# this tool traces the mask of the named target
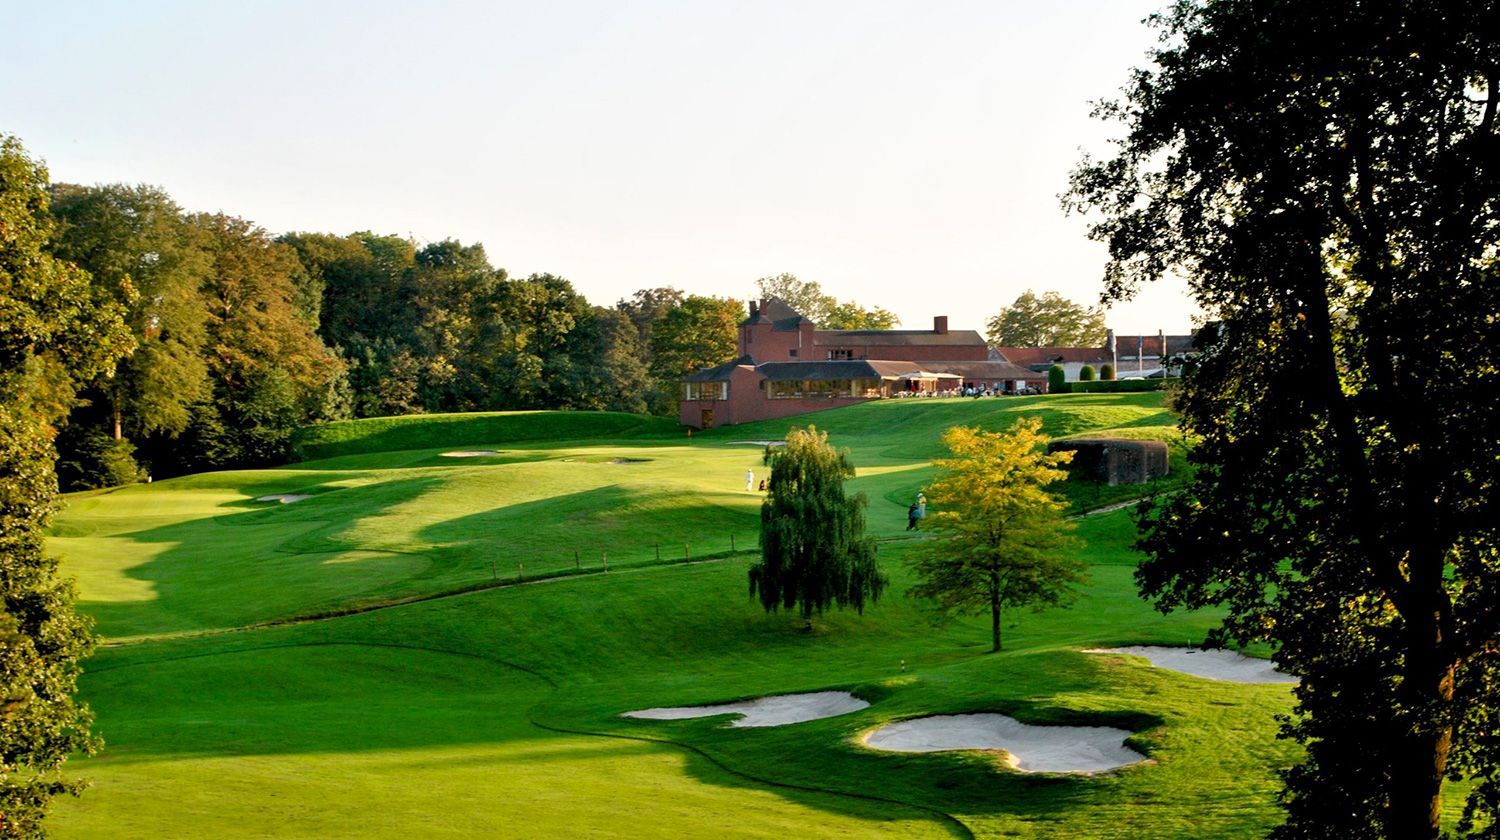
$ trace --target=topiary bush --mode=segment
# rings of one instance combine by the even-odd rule
[[[1067,393],[1069,389],[1067,384],[1065,371],[1061,365],[1053,364],[1048,372],[1048,393]]]
[[[1116,381],[1116,372],[1113,364],[1105,363],[1100,370],[1100,381]]]
[[[1090,365],[1084,364],[1079,372],[1079,382],[1090,382],[1095,380],[1095,369]]]

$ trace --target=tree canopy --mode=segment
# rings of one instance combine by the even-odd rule
[[[866,309],[853,301],[842,302],[824,292],[817,282],[799,280],[795,275],[783,273],[757,279],[757,287],[762,297],[779,299],[824,329],[856,330],[871,329],[890,329],[896,326],[898,319],[894,313],[879,307]]]
[[[1130,80],[1123,99],[1098,108],[1125,131],[1113,158],[1085,161],[1074,174],[1071,205],[1103,214],[1092,233],[1111,249],[1105,283],[1116,300],[1171,271],[1184,275],[1210,320],[1219,322],[1212,343],[1187,370],[1175,401],[1187,429],[1200,436],[1195,483],[1145,521],[1141,590],[1163,609],[1224,605],[1228,615],[1213,641],[1270,641],[1283,668],[1301,676],[1296,715],[1285,732],[1307,746],[1306,759],[1286,775],[1284,837],[1438,837],[1442,793],[1452,780],[1471,779],[1459,833],[1491,836],[1500,810],[1500,742],[1493,738],[1500,702],[1500,442],[1492,415],[1500,392],[1500,253],[1500,126],[1500,6],[1447,0],[1374,4],[1184,0],[1156,19],[1164,44]]]
[[[865,496],[846,496],[843,483],[855,473],[846,451],[839,451],[828,443],[827,434],[812,426],[788,432],[786,445],[770,454],[771,473],[761,513],[761,558],[749,570],[749,590],[768,612],[796,608],[806,621],[832,607],[851,607],[862,613],[867,602],[877,602],[888,581],[877,565],[875,540],[864,535]]]
[[[933,510],[925,522],[937,538],[918,549],[912,566],[920,581],[908,594],[932,600],[943,613],[991,614],[993,652],[1002,649],[1002,612],[1006,606],[1032,606],[1038,609],[1066,603],[1075,596],[1074,587],[1085,580],[1085,564],[1068,550],[1077,542],[1068,535],[1073,526],[1061,515],[1067,504],[1045,490],[1047,485],[1065,478],[1072,452],[1045,453],[1040,418],[1023,418],[1004,433],[987,433],[971,427],[951,427],[941,439],[951,456],[934,462],[940,473],[924,491]]]
[[[74,613],[72,584],[58,578],[56,560],[43,554],[43,537],[56,501],[54,428],[73,406],[76,393],[132,349],[133,341],[125,322],[127,291],[93,286],[88,273],[45,252],[52,231],[46,171],[27,156],[17,139],[0,134],[0,837],[37,837],[50,799],[62,793],[79,791],[81,784],[62,775],[62,766],[72,752],[92,752],[98,742],[89,732],[91,713],[74,698],[80,660],[93,646],[86,621]]]
[[[1038,296],[1028,289],[1012,303],[987,321],[987,337],[992,347],[1102,347],[1107,339],[1103,309],[1090,309],[1065,298],[1059,293],[1050,291]]]

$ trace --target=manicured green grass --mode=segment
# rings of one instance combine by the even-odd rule
[[[1133,593],[1133,529],[1124,511],[1079,519],[1092,581],[1072,609],[1006,615],[1006,651],[987,655],[987,618],[936,624],[922,603],[901,595],[911,582],[902,561],[912,543],[884,541],[880,555],[894,587],[866,615],[827,614],[809,635],[791,615],[766,615],[746,596],[747,555],[689,565],[655,566],[655,539],[722,550],[730,533],[753,545],[758,496],[742,489],[746,465],[760,473],[758,449],[732,442],[774,437],[790,423],[679,438],[493,444],[503,455],[466,462],[440,458],[446,440],[426,449],[347,455],[281,470],[211,474],[73,499],[53,538],[105,635],[139,641],[100,650],[82,682],[109,748],[72,766],[96,783],[82,799],[60,804],[53,825],[58,837],[446,836],[1259,837],[1277,820],[1275,772],[1297,753],[1272,737],[1292,698],[1287,687],[1220,684],[1149,668],[1142,661],[1079,653],[1092,645],[1198,643],[1214,617],[1156,614]],[[1002,426],[1029,409],[1070,432],[1165,428],[1157,394],[873,404],[812,417],[852,450],[876,535],[900,537],[906,500],[923,481],[944,423]],[[911,716],[981,710],[1006,712],[1031,723],[1101,722],[1127,729],[1149,762],[1094,777],[1018,775],[982,754],[885,755],[861,747],[857,736],[885,722]],[[626,710],[819,689],[851,689],[874,704],[852,715],[773,729],[729,729],[721,719],[657,722],[619,718]],[[208,636],[146,639],[151,634],[233,627],[483,582],[492,557],[505,573],[524,556],[529,575],[570,569],[572,551],[611,550],[611,572],[472,592],[323,620]],[[315,498],[285,506],[251,505],[253,495],[302,491]]]
[[[293,448],[299,460],[319,459],[354,454],[483,444],[487,445],[542,440],[614,439],[671,436],[678,427],[672,419],[610,412],[535,411],[531,412],[499,412],[400,416],[333,422],[303,429],[294,439]]]

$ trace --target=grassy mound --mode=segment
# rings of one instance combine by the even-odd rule
[[[616,439],[666,436],[675,433],[678,425],[673,419],[612,412],[535,411],[396,416],[332,422],[299,430],[292,443],[296,460],[310,460],[365,453],[548,440]]]

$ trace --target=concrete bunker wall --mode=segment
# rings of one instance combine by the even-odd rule
[[[1086,438],[1054,441],[1048,445],[1048,451],[1075,451],[1073,467],[1076,472],[1093,480],[1111,485],[1140,484],[1168,475],[1168,445],[1160,441],[1105,438]]]

